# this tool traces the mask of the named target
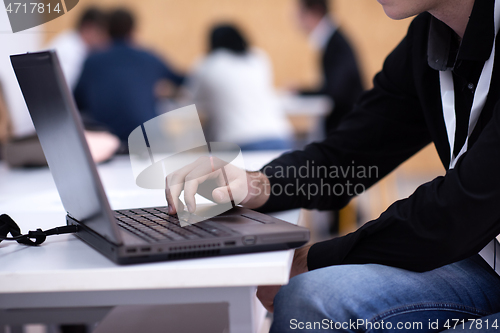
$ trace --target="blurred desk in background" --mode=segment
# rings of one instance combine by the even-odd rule
[[[100,321],[116,305],[150,305],[216,303],[226,305],[225,323],[231,332],[256,332],[261,325],[265,312],[255,296],[255,285],[287,284],[293,250],[215,257],[200,259],[118,266],[72,235],[51,236],[41,247],[29,247],[12,242],[0,242],[0,327],[11,324],[13,333],[21,330],[22,324],[33,323],[53,324],[66,323],[88,323]],[[0,212],[9,214],[20,226],[24,232],[38,228],[47,229],[65,224],[65,213],[48,168],[18,169],[10,170],[0,162]],[[113,209],[155,206],[165,206],[164,190],[146,190],[136,186],[132,173],[128,156],[121,156],[97,168]],[[248,167],[258,169],[280,152],[245,153]],[[175,327],[198,324],[200,332],[212,332],[202,318],[183,317],[169,324],[169,331],[176,331]],[[299,210],[274,215],[297,224]],[[218,321],[224,324],[224,317]]]
[[[292,94],[285,92],[281,92],[277,95],[279,104],[285,112],[293,126],[296,142],[295,148],[302,148],[305,144],[323,139],[325,135],[323,125],[324,118],[328,115],[333,106],[333,102],[327,95],[307,96]],[[190,126],[194,123],[198,123],[199,118],[194,118],[187,115],[184,117],[179,117],[178,121],[174,121],[168,128],[169,132],[178,135],[175,140],[180,140],[189,135]],[[192,101],[186,100],[171,100],[165,99],[159,104],[158,111],[159,114],[167,112],[192,104]]]
[[[320,95],[316,96],[305,96],[286,93],[280,93],[278,96],[280,104],[289,118],[294,128],[297,141],[297,148],[302,148],[305,144],[323,139],[325,136],[323,125],[324,119],[333,107],[333,101],[327,96]]]

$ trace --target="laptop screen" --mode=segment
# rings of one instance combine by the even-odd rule
[[[11,61],[18,81],[28,108],[63,205],[69,216],[84,224],[112,242],[118,244],[122,242],[116,224],[112,222],[114,218],[84,136],[82,123],[74,102],[61,70],[57,56],[53,51],[31,53],[11,56]]]

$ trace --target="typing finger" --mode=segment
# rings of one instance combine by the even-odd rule
[[[176,214],[176,211],[173,197],[172,196],[168,183],[168,176],[165,180],[166,184],[165,185],[165,196],[166,198],[169,211],[170,214]]]
[[[192,177],[191,178],[189,174],[186,178],[184,185],[184,199],[186,203],[188,210],[190,213],[194,213],[196,209],[196,206],[195,195],[197,192],[199,185],[200,184],[204,182],[208,177],[208,175],[199,177],[195,177],[195,176]]]
[[[194,213],[196,209],[195,194],[197,193],[199,185],[206,181],[209,178],[214,178],[211,160],[210,158],[199,158],[196,163],[196,167],[191,170],[185,177],[184,184],[184,198],[187,206],[190,213]]]
[[[166,186],[167,200],[169,207],[169,212],[173,214],[178,213],[176,212],[181,210],[179,208],[180,204],[179,196],[183,189],[184,181],[184,176],[181,174],[174,173],[167,176],[166,179]]]

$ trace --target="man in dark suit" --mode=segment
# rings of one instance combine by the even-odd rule
[[[327,0],[299,0],[299,5],[298,20],[301,27],[308,35],[313,46],[322,51],[321,65],[323,76],[323,81],[321,85],[318,89],[310,91],[301,91],[304,95],[319,94],[327,95],[334,101],[334,106],[325,121],[325,132],[327,133],[332,129],[336,128],[341,120],[347,113],[351,111],[356,100],[362,92],[363,88],[359,70],[355,55],[351,47],[339,28],[332,19],[328,15],[329,10]]]
[[[338,126],[343,117],[352,110],[355,102],[363,90],[360,73],[354,52],[340,29],[329,15],[328,0],[298,0],[298,22],[303,31],[307,33],[312,46],[321,52],[322,84],[314,90],[302,90],[300,95],[328,95],[333,102],[333,106],[324,120],[323,131],[325,135]],[[329,220],[329,231],[333,235],[338,233],[339,223],[339,211],[331,211],[326,218]]]

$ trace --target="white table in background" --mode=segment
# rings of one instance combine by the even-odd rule
[[[30,314],[29,322],[36,322],[37,312],[46,323],[51,309],[64,309],[67,319],[85,307],[92,318],[92,309],[96,309],[95,316],[99,317],[99,308],[106,309],[119,305],[213,303],[228,302],[230,332],[256,332],[263,317],[263,309],[255,297],[255,285],[287,284],[293,251],[284,251],[226,256],[189,260],[121,266],[115,264],[72,235],[51,236],[41,247],[28,247],[12,242],[0,242],[0,325],[21,325]],[[48,168],[10,170],[0,163],[0,213],[7,213],[18,223],[24,232],[38,228],[47,229],[65,224],[65,214]],[[120,157],[98,167],[99,172],[113,209],[166,205],[163,191],[141,189],[135,185],[128,158]],[[257,169],[280,153],[244,153],[247,169]],[[298,210],[275,215],[285,220],[296,223],[298,218]]]

